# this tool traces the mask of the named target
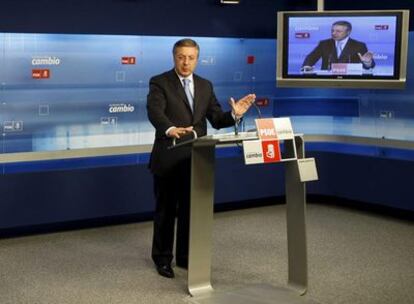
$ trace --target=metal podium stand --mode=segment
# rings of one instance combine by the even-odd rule
[[[213,218],[215,145],[219,145],[236,143],[249,139],[257,139],[257,135],[250,133],[242,133],[237,135],[231,134],[225,134],[206,136],[179,144],[176,146],[192,144],[192,150],[190,228],[188,278],[188,290],[191,296],[190,302],[200,304],[252,304],[281,303],[286,304],[315,303],[300,296],[307,292],[307,256],[305,210],[306,205],[305,184],[300,181],[297,161],[285,162],[287,221],[288,263],[288,288],[279,288],[264,284],[249,286],[240,290],[228,292],[217,292],[213,290],[210,279],[211,275],[212,232]],[[298,158],[304,158],[304,144],[302,136],[295,135],[295,142]]]

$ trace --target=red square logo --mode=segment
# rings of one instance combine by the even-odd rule
[[[126,56],[121,58],[121,63],[123,64],[130,65],[134,65],[136,62],[136,57],[128,57]]]
[[[262,140],[268,140],[277,139],[277,136],[275,127],[272,118],[267,118],[263,119],[257,119],[256,121],[256,125],[258,133],[259,138]]]
[[[332,64],[332,72],[333,74],[346,75],[347,73],[347,64],[345,63],[334,63],[336,64]]]
[[[252,55],[248,55],[250,56],[247,56],[247,64],[254,64],[255,58],[256,57]]]
[[[380,25],[375,25],[375,30],[387,30],[389,29],[389,25],[385,24],[378,24]]]
[[[32,78],[35,79],[46,79],[50,78],[50,70],[48,69],[33,69],[32,72]]]
[[[296,32],[295,34],[295,38],[300,39],[306,39],[310,38],[310,33],[308,32]]]
[[[269,105],[269,99],[267,98],[256,98],[256,102],[255,102],[257,106],[264,107]]]
[[[265,163],[274,162],[278,162],[281,160],[281,156],[279,142],[278,140],[270,140],[268,141],[262,141],[262,145],[263,157]]]

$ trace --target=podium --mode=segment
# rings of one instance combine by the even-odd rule
[[[176,147],[184,145],[192,145],[191,176],[190,221],[188,280],[188,290],[191,296],[189,302],[197,304],[254,304],[281,303],[285,304],[316,303],[301,296],[307,292],[307,255],[306,232],[306,202],[305,183],[300,181],[297,161],[284,162],[285,170],[287,217],[288,265],[288,283],[287,288],[279,288],[264,284],[249,286],[243,289],[226,292],[215,292],[211,284],[211,267],[214,183],[215,146],[239,143],[245,140],[258,139],[256,132],[242,132],[237,135],[233,134],[222,134],[206,136],[177,144]],[[298,158],[304,158],[304,143],[302,135],[295,135],[294,145],[295,144]],[[284,150],[289,149],[293,148],[286,146]]]

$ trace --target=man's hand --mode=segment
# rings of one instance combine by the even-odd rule
[[[373,53],[369,51],[362,55],[360,54],[362,53],[358,53],[358,55],[360,59],[364,66],[369,67],[373,66],[372,65],[373,57]]]
[[[231,97],[229,103],[232,109],[233,114],[236,118],[237,119],[241,118],[244,114],[250,107],[256,99],[256,95],[254,94],[248,94],[236,102],[233,98],[234,97]]]
[[[191,127],[176,127],[169,130],[167,136],[172,137],[170,138],[175,138],[179,139],[182,136],[184,136],[192,132],[193,130],[193,126],[189,126]]]

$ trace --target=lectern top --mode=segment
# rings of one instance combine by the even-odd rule
[[[195,144],[198,146],[227,144],[241,142],[245,140],[251,140],[258,139],[257,132],[253,131],[254,132],[239,132],[237,135],[233,133],[227,133],[208,135],[202,137],[189,139],[173,145],[168,148],[172,149],[177,148],[183,146]]]
[[[239,142],[245,140],[251,140],[258,139],[258,136],[256,131],[253,131],[249,132],[239,132],[238,134],[232,133],[214,134],[206,137],[211,137],[211,139],[215,139],[219,142],[227,143],[232,142]]]

